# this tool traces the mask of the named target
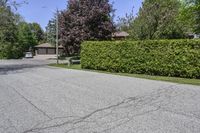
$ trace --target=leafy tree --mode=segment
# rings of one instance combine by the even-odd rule
[[[200,33],[200,22],[199,24],[200,20],[200,0],[182,0],[181,3],[182,5],[180,9],[180,13],[178,19],[184,26],[183,26],[187,31],[189,33]]]
[[[21,51],[24,51],[22,52],[28,51],[28,50],[36,45],[38,40],[37,39],[35,35],[35,33],[36,32],[32,31],[32,24],[29,24],[25,22],[21,22],[18,26],[18,43],[19,41]]]
[[[138,16],[136,17],[131,25],[131,34],[133,38],[138,39],[166,39],[179,38],[183,38],[184,36],[184,32],[182,28],[182,25],[177,21],[177,17],[179,13],[180,2],[177,0],[145,0],[142,6],[139,11]]]
[[[199,35],[200,31],[200,0],[193,0],[194,7],[193,7],[194,21],[195,21],[194,28],[195,33],[198,33]]]
[[[0,58],[19,58],[23,56],[23,52],[24,52],[30,48],[30,47],[35,45],[37,41],[36,35],[33,34],[35,33],[33,29],[31,29],[31,25],[24,22],[20,15],[15,13],[13,7],[15,8],[20,4],[15,2],[17,1],[5,0],[0,0],[0,45]]]
[[[111,5],[108,0],[78,0],[80,1],[74,0],[69,0],[67,9],[61,12],[59,16],[59,30],[60,42],[66,49],[66,53],[71,53],[78,52],[79,54],[80,49],[80,45],[82,41],[87,40],[110,40],[112,36],[112,32],[114,28],[111,14],[113,10]]]
[[[38,23],[32,23],[30,24],[31,32],[33,32],[33,36],[34,35],[37,42],[38,43],[39,43],[43,42],[44,38],[44,32],[41,27]]]
[[[15,17],[16,17],[14,13],[12,12],[10,7],[6,5],[6,3],[2,1],[0,3],[0,29],[1,41],[7,41],[14,42],[16,40],[15,31],[16,30]]]
[[[179,13],[178,18],[177,18],[180,23],[182,23],[183,26],[184,24],[183,28],[185,29],[186,33],[192,33],[193,31],[194,23],[194,19],[192,11],[190,6],[191,6],[188,2],[184,1],[181,1],[181,6],[179,10]]]
[[[0,3],[0,36],[0,58],[14,58],[14,57],[18,58],[18,55],[15,55],[17,46],[17,26],[15,22],[16,21],[15,17],[16,17],[14,13],[12,11],[10,7],[7,3],[9,1],[3,0],[1,0]]]
[[[28,4],[28,0],[21,0],[20,2],[16,0],[0,0],[0,7],[9,7],[11,9],[12,8],[16,9],[20,6],[24,4]]]
[[[46,29],[46,38],[47,42],[53,45],[57,44],[56,43],[56,20],[54,17],[53,19],[49,21],[47,26]]]

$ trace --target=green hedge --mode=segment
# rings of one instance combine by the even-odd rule
[[[113,41],[91,42],[85,42],[82,44],[81,55],[81,60],[82,68],[87,69],[104,70],[114,72],[119,72],[141,74],[155,75],[166,76],[170,76],[188,78],[196,78],[200,79],[200,40],[157,40],[153,41]]]

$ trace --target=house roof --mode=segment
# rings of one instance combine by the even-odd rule
[[[49,43],[45,43],[35,46],[35,48],[55,48],[55,46]],[[63,48],[63,46],[59,46],[59,48]]]
[[[111,36],[116,37],[128,37],[130,35],[126,32],[122,31],[121,32],[117,32],[113,33],[113,35]]]

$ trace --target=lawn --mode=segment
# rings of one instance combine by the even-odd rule
[[[154,80],[162,81],[173,82],[173,83],[186,84],[196,85],[200,86],[200,79],[192,79],[180,78],[174,77],[158,76],[154,76],[141,74],[137,74],[121,73],[116,73],[112,72],[100,71],[94,70],[82,69],[81,66],[82,65],[73,65],[69,66],[62,64],[56,65],[58,64],[50,64],[50,66],[63,68],[68,69],[72,69],[79,70],[90,71],[102,73],[117,75],[124,76],[139,78]]]

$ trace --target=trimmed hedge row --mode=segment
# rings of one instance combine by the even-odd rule
[[[116,72],[132,73],[139,74],[158,75],[163,76],[170,76],[188,78],[195,78],[200,79],[200,40],[155,40],[153,41],[115,41],[89,42],[85,42],[82,44],[81,55],[81,60],[82,68],[87,69],[103,70],[107,71]]]

